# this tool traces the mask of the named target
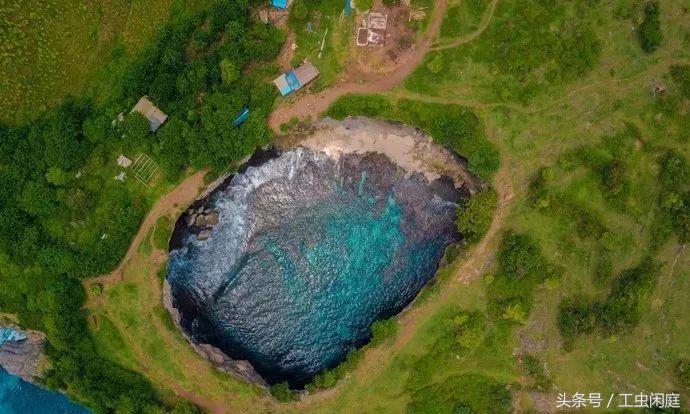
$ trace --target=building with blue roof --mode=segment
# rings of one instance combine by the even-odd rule
[[[283,96],[287,95],[294,91],[298,90],[316,78],[319,74],[318,69],[306,60],[305,62],[293,70],[281,75],[273,81],[274,84]]]

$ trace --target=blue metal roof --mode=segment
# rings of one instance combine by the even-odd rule
[[[282,9],[286,9],[287,7],[287,0],[272,0],[272,5],[275,7]]]
[[[297,77],[293,71],[289,71],[291,72],[286,73],[286,79],[288,84],[293,91],[295,91],[301,88],[301,85]]]
[[[239,126],[243,123],[248,119],[250,113],[249,109],[245,106],[240,113],[234,120],[233,123],[235,126]]]

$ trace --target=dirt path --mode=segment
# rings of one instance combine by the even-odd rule
[[[97,283],[107,284],[114,281],[120,281],[122,278],[122,270],[136,252],[143,239],[147,236],[149,232],[156,223],[159,217],[164,215],[177,206],[185,205],[190,203],[196,198],[204,184],[204,180],[207,170],[201,170],[188,177],[183,181],[173,190],[158,200],[143,221],[126,254],[116,269],[110,273],[88,280],[85,284],[90,285]]]
[[[290,30],[287,35],[286,40],[278,56],[277,60],[281,71],[285,72],[291,69],[291,61],[293,57],[295,52],[292,47],[295,42],[296,36],[294,32]]]
[[[379,93],[389,91],[402,82],[420,63],[438,35],[447,6],[447,0],[437,0],[428,26],[423,37],[414,47],[412,52],[401,56],[397,62],[397,69],[391,73],[367,83],[349,82],[335,85],[318,93],[300,95],[295,101],[279,107],[271,114],[268,120],[269,126],[278,133],[281,125],[289,121],[294,117],[303,120],[309,117],[315,118],[321,113],[328,109],[332,102],[341,96],[352,93]]]
[[[496,7],[498,3],[498,0],[493,0],[486,11],[482,17],[482,20],[478,28],[473,32],[465,36],[455,40],[449,43],[435,45],[429,49],[433,51],[456,47],[470,42],[474,40],[485,31],[493,17]]]
[[[393,95],[397,98],[416,100],[422,102],[458,105],[487,110],[500,107],[509,109],[524,115],[533,115],[544,111],[557,105],[568,101],[575,96],[583,92],[596,88],[607,88],[614,91],[613,93],[629,90],[633,87],[640,87],[636,82],[643,78],[647,78],[653,75],[659,75],[665,71],[668,67],[668,62],[662,61],[647,70],[620,78],[601,80],[596,81],[573,89],[558,99],[549,102],[541,106],[531,107],[515,104],[503,102],[484,102],[471,99],[467,99],[452,97],[434,96],[422,94],[405,90],[401,91],[396,91]]]
[[[398,316],[398,333],[394,342],[390,345],[376,347],[365,352],[362,360],[351,374],[352,378],[348,382],[340,381],[335,387],[305,397],[299,402],[295,404],[297,408],[302,409],[324,402],[338,395],[348,383],[365,384],[376,377],[386,369],[397,353],[405,347],[431,315],[433,315],[454,299],[453,292],[459,287],[457,283],[466,284],[483,274],[487,267],[493,260],[501,239],[501,229],[508,213],[514,196],[512,176],[512,171],[506,161],[502,160],[502,165],[494,178],[494,188],[497,192],[499,197],[498,206],[489,230],[482,240],[468,251],[464,260],[458,260],[453,276],[444,282],[439,294],[430,300],[419,304],[414,303]]]

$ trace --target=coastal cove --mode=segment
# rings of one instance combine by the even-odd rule
[[[0,413],[7,414],[88,414],[91,412],[83,407],[72,402],[62,393],[45,389],[39,386],[26,381],[9,373],[0,366]]]
[[[350,118],[343,121],[324,120],[299,136],[289,138],[279,151],[261,153],[186,210],[178,220],[171,240],[165,303],[196,350],[224,370],[257,384],[274,384],[287,381],[291,387],[301,388],[320,372],[339,364],[351,352],[370,341],[372,322],[391,317],[403,310],[435,273],[446,246],[461,239],[454,226],[455,209],[485,185],[465,168],[463,161],[411,127],[363,118]]]

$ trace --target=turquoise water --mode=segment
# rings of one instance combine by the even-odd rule
[[[335,161],[322,154],[299,149],[235,176],[227,188],[214,194],[208,205],[220,213],[220,221],[208,240],[201,241],[190,231],[183,247],[170,253],[169,277],[175,305],[181,312],[185,329],[198,341],[215,345],[234,359],[247,359],[269,384],[287,380],[294,387],[300,387],[323,369],[335,366],[352,350],[368,342],[374,320],[394,315],[407,305],[432,276],[445,247],[456,239],[453,223],[455,204],[438,196],[423,176],[407,174],[382,155],[350,155]]]
[[[71,402],[62,393],[47,390],[25,381],[18,377],[10,374],[0,366],[0,414],[86,414],[91,413],[87,409]]]

